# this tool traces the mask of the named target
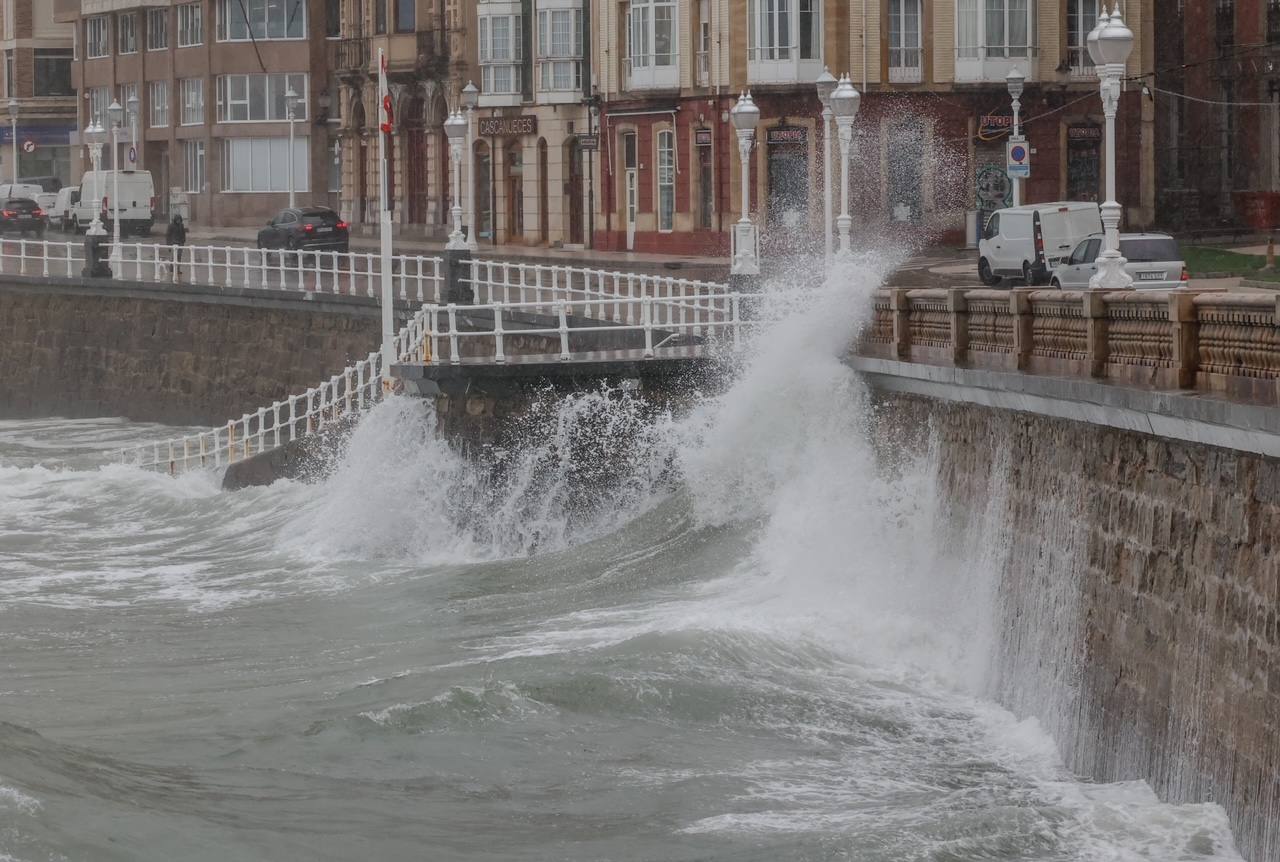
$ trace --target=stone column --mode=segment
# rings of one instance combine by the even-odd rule
[[[1172,336],[1174,367],[1176,375],[1176,385],[1180,388],[1194,388],[1199,359],[1198,354],[1198,318],[1193,302],[1196,294],[1180,291],[1172,291],[1169,296],[1169,318],[1172,328]],[[1280,321],[1280,297],[1277,297],[1277,320]]]
[[[952,359],[953,365],[958,366],[966,365],[969,340],[969,320],[966,294],[968,288],[954,288],[948,291],[948,308],[950,313],[951,327]]]
[[[905,361],[909,360],[910,352],[910,330],[909,323],[910,303],[908,295],[910,289],[904,288],[892,288],[890,292],[890,305],[893,316],[894,354],[895,358]]]
[[[1106,307],[1103,294],[1092,290],[1083,292],[1083,316],[1086,322],[1087,350],[1089,361],[1089,372],[1092,377],[1104,377],[1108,355]]]
[[[1010,293],[1010,311],[1014,318],[1015,366],[1017,370],[1026,370],[1029,365],[1033,344],[1033,322],[1029,297],[1030,289],[1012,289]]]

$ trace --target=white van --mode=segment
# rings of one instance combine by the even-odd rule
[[[1027,285],[1044,283],[1063,258],[1067,257],[1081,240],[1102,231],[1099,208],[1097,202],[1055,202],[1008,208],[996,211],[989,217],[979,244],[979,276],[983,283],[990,286],[998,284],[1003,277],[1022,278]]]
[[[119,211],[122,236],[132,233],[143,235],[150,233],[154,223],[155,193],[153,178],[149,171],[121,170],[118,177]],[[107,229],[111,230],[111,219],[115,216],[116,206],[110,198],[116,192],[116,176],[114,171],[90,171],[83,173],[80,185],[80,202],[71,207],[71,226],[78,232],[85,231],[95,216],[94,205],[102,206],[102,220]]]
[[[72,210],[80,201],[80,186],[64,186],[58,191],[53,206],[47,211],[50,224],[62,231],[70,230]]]

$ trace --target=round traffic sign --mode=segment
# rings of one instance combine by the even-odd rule
[[[137,152],[136,147],[132,146],[128,150],[128,161],[132,164],[136,164],[137,160]]]
[[[1021,145],[1014,145],[1010,151],[1011,158],[1016,162],[1020,162],[1025,161],[1027,154],[1026,146]]]
[[[22,142],[22,149],[24,153],[35,153],[37,146],[35,141],[29,139]]]

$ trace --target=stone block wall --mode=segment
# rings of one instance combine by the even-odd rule
[[[316,385],[379,347],[381,326],[377,307],[369,303],[345,303],[239,296],[215,289],[186,288],[180,291],[130,290],[115,285],[95,289],[51,283],[39,285],[0,284],[0,416],[114,416],[173,424],[216,425]]]
[[[930,429],[939,489],[957,529],[982,533],[986,564],[996,569],[998,656],[990,675],[991,694],[1019,714],[1037,716],[1055,736],[1075,772],[1104,781],[1144,779],[1168,802],[1217,802],[1227,810],[1242,854],[1255,861],[1280,859],[1280,460],[1058,419],[904,395],[881,394],[883,416],[902,429]]]

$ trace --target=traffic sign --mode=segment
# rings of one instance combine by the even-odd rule
[[[135,146],[131,146],[128,152],[128,161],[132,164],[136,164],[137,160],[137,151]]]
[[[1012,178],[1026,178],[1030,176],[1030,149],[1024,136],[1011,136],[1007,144],[1007,174]]]
[[[37,146],[35,141],[29,139],[22,142],[22,149],[24,153],[35,153]]]

